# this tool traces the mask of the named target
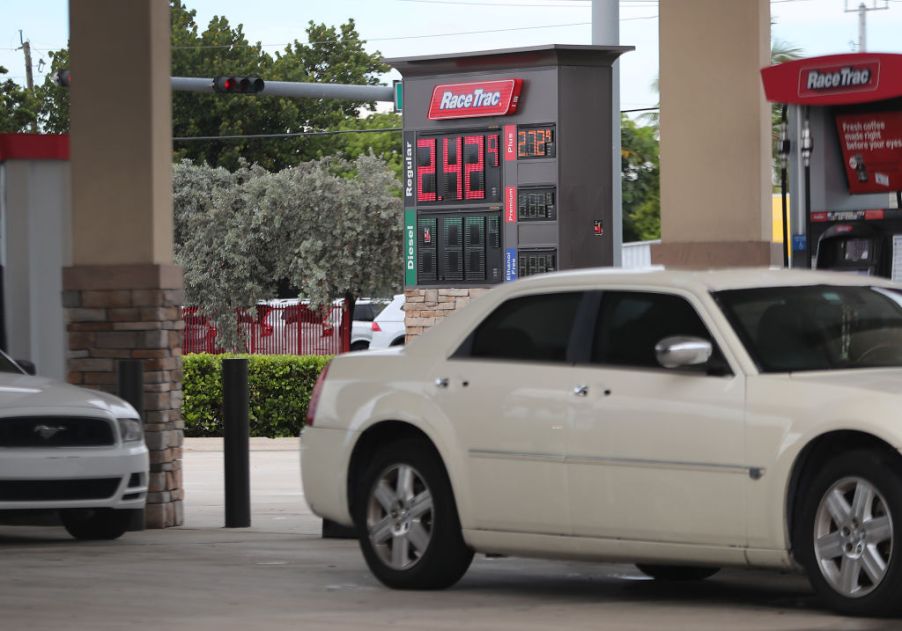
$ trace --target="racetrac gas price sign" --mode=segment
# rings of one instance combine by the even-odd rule
[[[493,284],[555,269],[611,263],[610,209],[600,202],[610,190],[610,116],[586,106],[610,98],[610,66],[622,48],[546,46],[539,48],[388,61],[404,75],[404,124],[405,278],[407,286],[465,286]]]

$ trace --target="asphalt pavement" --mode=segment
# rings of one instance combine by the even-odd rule
[[[252,527],[226,530],[224,523],[221,440],[188,439],[185,448],[186,524],[180,528],[130,533],[114,542],[76,542],[62,528],[0,526],[0,630],[206,630],[410,629],[451,630],[642,629],[741,630],[902,629],[902,621],[846,620],[819,609],[805,580],[800,576],[741,570],[727,570],[700,584],[661,585],[645,578],[633,566],[504,558],[477,557],[465,578],[452,589],[434,592],[405,592],[386,589],[369,575],[355,541],[321,539],[320,520],[310,513],[302,497],[297,439],[251,439]]]

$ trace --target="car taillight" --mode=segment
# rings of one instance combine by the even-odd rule
[[[313,426],[316,412],[322,388],[327,375],[330,363],[327,363],[323,368],[318,377],[311,393],[308,405],[306,417],[306,426]]]
[[[379,322],[373,321],[371,324],[371,330],[375,332],[381,332],[382,330],[378,323]]]

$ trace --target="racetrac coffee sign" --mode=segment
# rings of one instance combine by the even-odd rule
[[[431,120],[437,120],[506,115],[512,114],[517,111],[523,79],[505,79],[507,80],[484,81],[467,83],[438,85],[434,88],[427,117]]]

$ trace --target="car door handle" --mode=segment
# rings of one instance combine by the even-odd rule
[[[435,379],[434,383],[436,387],[441,388],[447,388],[449,385],[449,379],[446,377],[440,377]]]
[[[578,385],[573,388],[573,395],[580,397],[585,397],[588,395],[589,389],[588,385]]]

